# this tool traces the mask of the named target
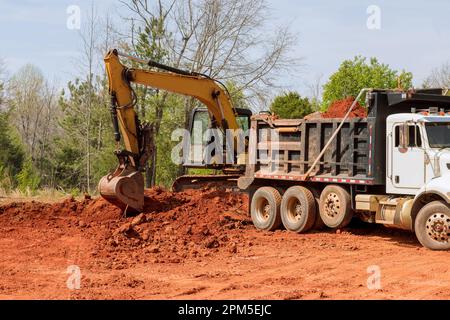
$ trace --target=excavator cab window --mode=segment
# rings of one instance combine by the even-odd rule
[[[190,157],[189,162],[193,167],[205,167],[204,158],[204,146],[208,144],[206,132],[210,126],[210,121],[208,112],[205,110],[194,110],[193,115],[191,120],[190,141],[190,148],[189,153]]]
[[[236,111],[238,115],[237,119],[238,123],[243,131],[245,132],[248,130],[249,130],[251,123],[251,118],[253,114],[251,110],[247,109],[245,109],[237,108]]]
[[[249,129],[250,125],[250,117],[247,115],[240,115],[237,117],[237,121],[241,129],[245,132]]]
[[[203,110],[199,110],[199,111],[194,112],[194,115],[193,120],[191,126],[191,144],[203,144],[207,142],[205,137],[205,133],[206,131],[210,126],[210,120],[208,112]]]
[[[189,163],[185,164],[187,167],[198,168],[206,168],[211,167],[211,164],[205,162],[205,152],[207,145],[211,145],[215,141],[217,133],[206,130],[211,129],[211,120],[210,115],[207,109],[201,107],[193,110],[190,123],[190,138]],[[245,109],[236,109],[237,115],[237,121],[244,134],[246,134],[250,127],[250,121],[252,114],[251,110]],[[215,169],[218,165],[213,165]]]

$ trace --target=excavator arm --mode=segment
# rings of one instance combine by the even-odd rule
[[[125,210],[142,211],[144,203],[144,180],[141,173],[150,155],[153,136],[152,131],[152,126],[147,124],[141,124],[134,108],[136,104],[136,96],[131,84],[134,83],[196,98],[206,106],[211,117],[213,127],[217,127],[224,130],[231,129],[239,129],[236,113],[226,89],[216,81],[204,75],[191,73],[176,69],[153,62],[147,62],[133,57],[125,56],[146,63],[151,66],[167,70],[163,72],[128,68],[120,62],[118,50],[110,50],[104,58],[109,82],[109,92],[111,96],[111,110],[114,128],[115,139],[118,144],[123,138],[124,150],[115,152],[119,160],[119,165],[114,172],[102,178],[99,184],[100,194],[107,200]]]

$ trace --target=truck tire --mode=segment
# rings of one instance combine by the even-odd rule
[[[425,247],[432,250],[450,250],[450,209],[448,205],[440,201],[436,201],[428,204],[420,210],[415,220],[415,234],[421,244]]]
[[[311,191],[315,199],[316,207],[316,216],[314,224],[312,228],[312,230],[320,230],[324,228],[326,226],[325,225],[321,217],[319,212],[320,202],[320,193],[317,189],[313,188],[308,189]]]
[[[348,191],[342,187],[335,185],[328,185],[322,192],[320,198],[320,203],[319,207],[320,215],[323,221],[327,227],[335,229],[343,228],[347,226],[350,222],[353,216],[353,213],[351,207],[351,199],[350,195]]]
[[[288,189],[282,197],[281,208],[281,219],[286,230],[298,233],[303,233],[309,231],[314,225],[316,218],[316,206],[315,199],[311,191],[301,186],[295,186]]]
[[[281,196],[278,190],[274,188],[270,187],[260,187],[254,194],[251,200],[251,215],[253,223],[256,228],[260,230],[269,231],[273,231],[277,229],[281,226],[280,208],[281,200]]]

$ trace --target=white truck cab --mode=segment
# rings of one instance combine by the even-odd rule
[[[424,193],[434,193],[441,196],[445,200],[450,203],[450,115],[395,114],[387,118],[386,142],[387,148],[386,193],[390,194],[409,195],[419,196]]]
[[[426,247],[437,250],[450,250],[450,114],[443,110],[435,112],[406,113],[394,114],[387,117],[386,124],[386,197],[380,201],[381,205],[376,222],[415,231],[418,240]],[[390,219],[386,219],[390,212]]]

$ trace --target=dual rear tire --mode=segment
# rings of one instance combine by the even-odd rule
[[[251,201],[251,214],[252,220],[256,228],[260,230],[271,231],[278,229],[281,225],[280,207],[282,198],[279,191],[277,189],[270,187],[262,187],[257,190],[253,195]]]
[[[308,231],[313,227],[316,220],[316,203],[313,194],[306,188],[298,186],[294,186],[286,191],[282,197],[280,193],[277,189],[270,187],[263,187],[258,189],[253,195],[251,202],[251,214],[252,220],[256,228],[260,230],[273,231],[277,229],[282,225],[289,231],[300,233]]]
[[[310,230],[315,225],[317,211],[315,198],[311,191],[301,186],[295,186],[288,189],[282,197],[281,208],[280,212],[282,222],[286,230],[297,233],[304,233]]]
[[[348,225],[352,218],[352,213],[350,196],[347,190],[339,186],[331,185],[325,188],[322,192],[319,200],[316,193],[316,197],[311,190],[301,186],[294,186],[289,188],[282,197],[280,193],[277,189],[270,187],[263,187],[258,189],[253,195],[251,202],[251,217],[256,228],[260,230],[273,231],[279,228],[282,224],[286,230],[297,233],[304,233],[312,229],[319,229],[324,225],[333,229],[342,228]]]

